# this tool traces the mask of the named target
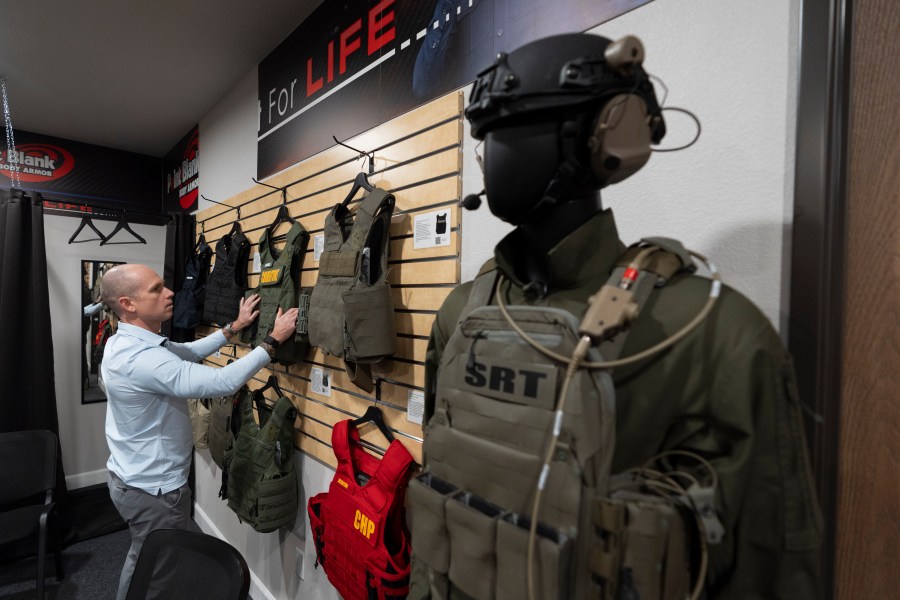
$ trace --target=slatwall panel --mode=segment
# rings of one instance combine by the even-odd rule
[[[461,190],[462,94],[455,92],[345,142],[356,149],[375,152],[375,174],[369,176],[370,183],[393,192],[397,201],[391,229],[389,278],[393,291],[397,345],[393,358],[373,365],[373,375],[383,379],[378,400],[350,383],[340,360],[312,347],[304,362],[289,366],[273,365],[259,372],[248,384],[251,389],[262,387],[271,373],[276,375],[280,386],[300,412],[294,428],[297,447],[335,468],[336,464],[330,445],[333,423],[360,416],[374,403],[381,408],[387,425],[421,463],[422,428],[406,419],[409,392],[424,389],[424,358],[431,325],[438,308],[459,280],[460,256],[459,201]],[[323,232],[325,217],[334,205],[346,197],[358,172],[367,168],[367,162],[350,149],[337,145],[272,177],[264,183],[285,189],[288,210],[310,233],[310,243],[302,265],[301,285],[313,286],[317,278],[319,264],[314,260],[313,238]],[[230,199],[213,199],[240,209],[240,224],[252,244],[249,286],[256,287],[260,273],[252,268],[252,256],[263,230],[273,221],[282,202],[281,192],[256,184]],[[413,248],[413,219],[416,214],[441,209],[449,214],[450,245],[418,250]],[[198,229],[211,245],[230,230],[238,211],[216,206],[197,214]],[[311,391],[310,371],[313,366],[330,369],[332,388],[330,398]],[[241,343],[223,348],[220,357],[209,357],[208,364],[224,367],[229,357],[243,357],[251,348]],[[363,438],[372,449],[383,450],[387,443],[375,427],[365,426]],[[198,337],[214,331],[214,327],[199,327]],[[288,226],[280,225],[275,232],[282,237]]]

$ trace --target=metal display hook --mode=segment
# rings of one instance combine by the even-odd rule
[[[339,141],[333,134],[332,139],[339,145],[343,146],[358,153],[358,158],[367,157],[368,159],[368,170],[367,174],[370,175],[374,174],[375,170],[374,167],[375,153],[374,151],[368,152],[363,151],[348,145],[346,143]]]
[[[265,186],[277,191],[280,191],[282,196],[282,204],[287,205],[287,186],[283,187],[277,187],[264,182],[259,181],[255,177],[251,177],[252,181],[257,184]]]
[[[208,198],[201,194],[200,196],[203,200],[232,209],[237,211],[237,219],[240,220],[241,216],[240,206],[233,206],[222,203]],[[200,222],[203,223],[203,221]]]

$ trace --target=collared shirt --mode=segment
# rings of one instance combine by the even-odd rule
[[[101,368],[107,391],[106,436],[111,455],[106,466],[128,485],[139,488],[152,494],[166,493],[182,486],[187,480],[193,444],[191,427],[186,399],[221,396],[233,393],[270,360],[265,349],[258,348],[222,369],[196,363],[227,344],[227,340],[221,330],[195,342],[177,343],[137,326],[120,322],[117,333],[107,343]]]

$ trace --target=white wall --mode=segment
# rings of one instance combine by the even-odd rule
[[[664,81],[669,90],[666,105],[689,108],[702,121],[702,134],[695,146],[680,152],[654,154],[645,168],[627,180],[603,190],[604,204],[614,210],[621,239],[629,244],[643,237],[664,236],[680,239],[687,247],[710,257],[722,272],[725,282],[750,297],[782,331],[787,309],[790,229],[792,220],[799,0],[747,2],[736,0],[656,0],[590,31],[614,39],[630,33],[641,37],[646,49],[645,69]],[[462,279],[472,279],[484,261],[491,257],[494,245],[509,229],[484,207],[476,212],[464,212]],[[696,126],[684,115],[666,111],[668,133],[660,147],[679,147],[692,139]],[[483,187],[471,149],[476,141],[466,138],[465,193],[480,191]]]
[[[213,200],[220,202],[245,190],[253,185],[251,178],[256,176],[258,117],[257,82],[257,68],[253,68],[238,84],[199,124],[200,148],[198,162],[201,194]],[[200,199],[198,205],[198,212],[215,205]]]
[[[605,203],[614,209],[623,241],[629,242],[645,236],[662,235],[679,238],[689,247],[710,256],[723,272],[725,281],[750,297],[776,325],[784,318],[792,199],[799,0],[747,2],[740,0],[656,0],[593,31],[613,38],[632,32],[643,39],[647,52],[646,70],[664,80],[669,89],[667,105],[687,107],[700,117],[704,132],[697,145],[683,152],[656,155],[638,175],[605,191]],[[241,523],[217,496],[220,473],[204,450],[197,455],[198,519],[204,529],[225,538],[244,554],[253,573],[253,598],[338,598],[320,570],[313,570],[312,540],[307,536],[305,507],[309,496],[326,490],[334,471],[301,453],[301,509],[293,531],[260,535]],[[257,112],[255,78],[251,73],[201,124],[201,191],[217,201],[243,191],[255,169]],[[492,216],[485,208],[463,215],[462,279],[471,279],[509,227]],[[464,145],[464,194],[480,191],[483,186],[473,151],[475,141],[468,137]],[[667,112],[669,131],[665,146],[681,145],[693,136],[692,122]],[[299,583],[294,573],[298,546],[305,552],[305,580]]]
[[[106,481],[106,463],[109,456],[104,427],[106,402],[81,405],[81,378],[81,264],[82,260],[143,263],[162,273],[164,261],[166,228],[162,226],[131,224],[132,229],[146,240],[147,244],[99,246],[99,241],[73,244],[68,244],[68,240],[80,223],[79,218],[45,215],[44,219],[55,377],[55,385],[63,462],[68,488],[74,489]],[[102,233],[109,234],[115,226],[114,222],[97,220],[95,224]],[[82,232],[80,239],[89,237]]]

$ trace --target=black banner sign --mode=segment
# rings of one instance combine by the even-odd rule
[[[474,80],[476,73],[491,63],[498,52],[509,51],[540,37],[567,32],[582,32],[651,0],[330,0],[323,3],[259,65],[259,125],[257,174],[262,179],[333,145],[332,135],[342,141]]]
[[[197,208],[199,191],[198,152],[199,133],[196,124],[193,129],[179,141],[173,149],[168,152],[163,161],[164,181],[164,209],[165,213],[174,212],[191,212]]]
[[[46,198],[60,197],[110,208],[134,210],[143,213],[161,215],[160,159],[145,155],[23,131],[15,130],[14,135],[16,146],[14,151],[4,146],[0,152],[0,186],[9,187],[13,184],[13,170],[18,167],[19,186],[24,189],[41,191]]]

